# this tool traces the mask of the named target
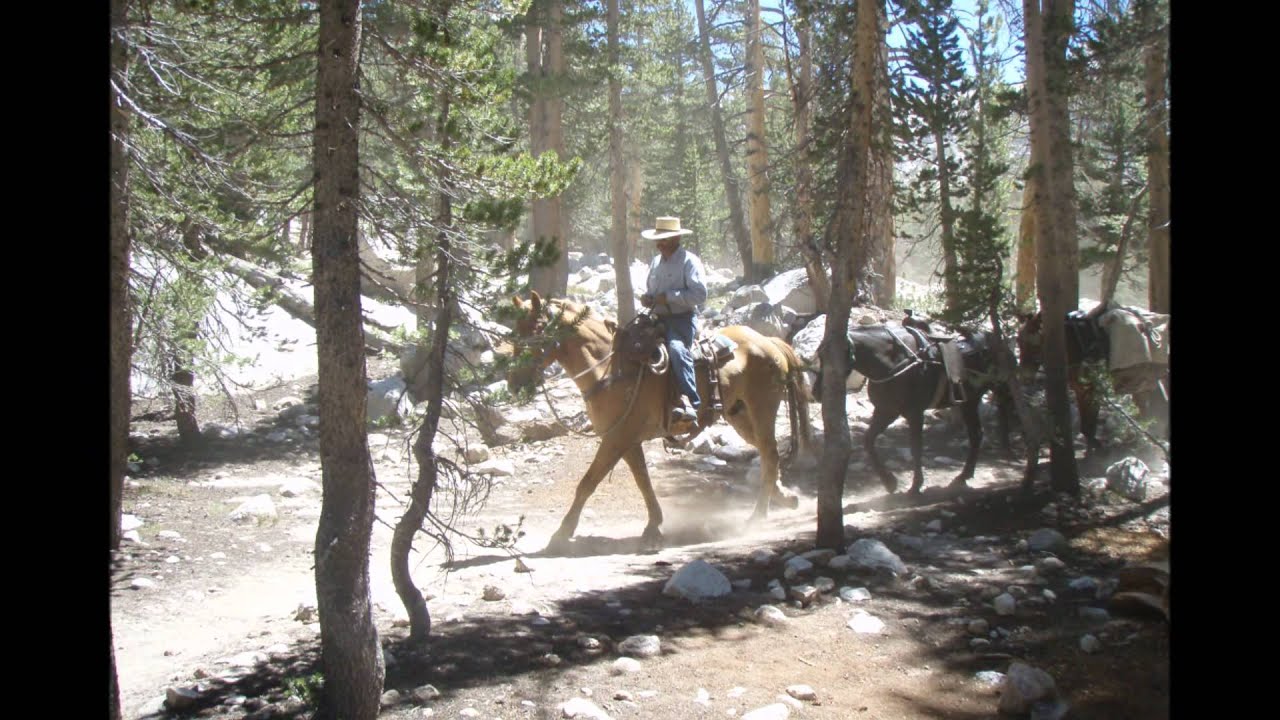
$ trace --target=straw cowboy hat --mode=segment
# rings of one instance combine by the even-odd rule
[[[641,236],[647,240],[659,240],[671,237],[681,236],[694,233],[688,229],[682,229],[679,217],[662,216],[656,217],[655,228],[642,231]]]

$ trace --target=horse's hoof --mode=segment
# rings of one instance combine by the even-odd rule
[[[913,485],[908,490],[907,494],[912,497],[919,497],[922,493],[922,486]]]
[[[967,488],[967,481],[974,476],[971,474],[963,474],[956,477],[950,484],[951,487],[956,488]]]
[[[780,492],[774,496],[773,502],[780,507],[793,510],[798,508],[799,502],[798,496],[793,493],[785,492]]]
[[[659,529],[655,527],[646,528],[641,537],[641,544],[644,549],[651,550],[660,550],[664,545],[664,539],[663,535]]]
[[[571,545],[569,537],[564,535],[556,534],[551,538],[543,552],[547,555],[568,555]]]
[[[898,484],[895,478],[882,478],[882,483],[888,494],[892,494],[896,492],[898,488]]]

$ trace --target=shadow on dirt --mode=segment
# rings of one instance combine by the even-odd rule
[[[1037,575],[1033,563],[1049,554],[1030,552],[1013,541],[1044,524],[1048,513],[1069,543],[1057,553],[1076,574],[1104,578],[1124,564],[1103,547],[1091,552],[1072,540],[1099,527],[1117,525],[1168,505],[1168,496],[1108,513],[1085,502],[1043,492],[1027,495],[1014,484],[956,493],[940,488],[906,502],[896,496],[849,504],[846,513],[884,507],[897,514],[892,531],[876,534],[912,569],[905,576],[836,574],[837,583],[867,587],[874,598],[895,600],[906,608],[894,623],[929,633],[933,644],[920,643],[918,662],[965,676],[984,670],[1003,672],[1018,658],[1048,671],[1062,688],[1071,688],[1071,717],[1083,720],[1123,717],[1147,720],[1169,716],[1168,628],[1163,618],[1141,617],[1100,620],[1080,608],[1106,606],[1092,588],[1074,589],[1065,575]],[[749,614],[762,604],[778,603],[767,594],[768,582],[780,576],[781,556],[813,548],[813,532],[767,545],[778,557],[766,567],[753,563],[746,551],[709,548],[703,557],[736,581],[749,580],[749,589],[696,605],[661,594],[674,568],[664,560],[638,570],[644,579],[624,586],[578,594],[558,603],[548,616],[488,614],[436,626],[426,648],[409,644],[402,629],[382,638],[391,657],[384,687],[411,699],[413,690],[429,683],[444,690],[440,703],[463,691],[529,675],[544,692],[541,697],[507,697],[507,703],[530,699],[542,706],[556,699],[555,678],[572,667],[616,660],[618,643],[635,634],[657,634],[663,638],[664,654],[678,652],[679,638],[700,635],[719,637],[724,628],[750,623]],[[306,715],[305,696],[319,673],[315,641],[295,645],[290,655],[276,657],[232,682],[205,681],[199,704],[169,717],[187,716],[202,709],[237,702],[254,717],[296,718]],[[641,539],[584,536],[576,556],[636,552]],[[1007,585],[1027,588],[1014,616],[995,621],[986,590]],[[917,543],[906,543],[902,534],[922,528],[943,509],[953,533],[923,535]],[[905,697],[923,716],[963,718],[991,717],[946,711],[929,697]],[[1087,632],[1105,636],[1113,651],[1091,656],[1078,650],[1078,639]],[[693,532],[668,534],[668,545],[690,544],[714,538]],[[967,623],[976,617],[991,617],[992,632],[974,636]],[[509,555],[488,555],[464,561],[466,567],[510,559]],[[787,613],[793,616],[814,612],[791,604]],[[856,528],[847,528],[848,541],[861,537]]]

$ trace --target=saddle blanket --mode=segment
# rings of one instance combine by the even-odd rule
[[[737,346],[737,342],[718,334],[698,338],[693,345],[691,354],[695,363],[708,362],[718,366],[727,361],[733,354]]]
[[[1098,319],[1098,324],[1107,331],[1109,340],[1109,368],[1113,371],[1145,365],[1167,365],[1169,361],[1169,327],[1170,315],[1149,312],[1145,310],[1125,307],[1114,307],[1101,314]]]

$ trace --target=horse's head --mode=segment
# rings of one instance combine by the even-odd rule
[[[533,290],[528,301],[514,296],[513,301],[517,314],[511,341],[513,359],[507,374],[508,386],[514,388],[531,387],[535,376],[556,360],[563,360],[564,346],[575,341],[598,340],[597,336],[607,335],[606,344],[610,341],[616,326],[611,320],[592,321],[590,307],[564,299],[543,299]]]
[[[822,399],[824,375],[824,360],[827,350],[827,341],[825,337],[817,349],[814,358],[814,362],[805,371],[814,375],[809,384],[810,394],[815,402],[821,403]],[[848,356],[846,370],[852,372],[854,360],[854,339],[846,334]]]
[[[533,386],[535,374],[540,372],[554,360],[553,354],[556,348],[546,346],[544,332],[551,318],[551,313],[548,307],[551,303],[545,303],[535,290],[527,302],[518,296],[513,297],[513,304],[517,312],[514,328],[511,338],[512,353],[506,379],[510,388],[527,388]]]
[[[1043,330],[1042,315],[1039,311],[1032,313],[1018,313],[1019,325],[1016,340],[1018,352],[1019,366],[1024,374],[1034,374],[1041,364],[1042,360],[1042,350]]]

